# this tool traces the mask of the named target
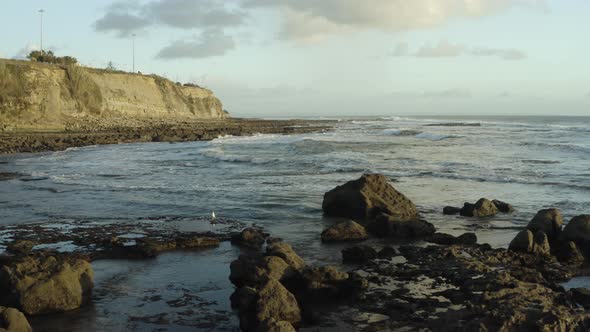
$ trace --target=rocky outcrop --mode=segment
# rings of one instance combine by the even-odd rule
[[[270,319],[261,323],[257,330],[257,332],[294,332],[296,331],[293,326],[289,322],[285,321],[277,321],[274,319]]]
[[[580,216],[573,217],[565,227],[562,234],[561,239],[564,241],[573,241],[586,257],[590,257],[590,215],[578,215]]]
[[[367,239],[368,235],[366,229],[361,225],[351,220],[345,222],[339,223],[335,225],[324,230],[321,235],[322,242],[331,242],[354,241],[361,241]]]
[[[266,236],[262,231],[256,228],[250,227],[243,230],[238,234],[232,235],[231,239],[231,243],[236,245],[253,248],[253,249],[257,249],[261,248],[265,241]]]
[[[293,249],[289,244],[285,242],[279,241],[280,242],[275,242],[267,246],[267,255],[280,257],[282,259],[291,267],[296,270],[301,270],[305,265],[304,261]]]
[[[62,312],[78,308],[83,304],[89,301],[93,285],[93,270],[88,262],[76,259],[70,260],[62,260],[51,256],[42,258],[27,257],[21,261],[2,267],[0,271],[0,296],[6,304],[19,308],[27,314],[33,315]]]
[[[529,229],[519,232],[509,245],[509,250],[538,254],[546,256],[550,256],[550,245],[546,234],[541,231],[537,231],[534,235]]]
[[[303,287],[304,291],[308,297],[334,297],[339,296],[345,283],[346,283],[349,277],[347,273],[339,271],[336,266],[321,266],[319,267],[314,267],[308,268],[302,271],[301,278],[303,282]]]
[[[474,204],[468,203],[466,202],[460,212],[461,216],[474,217],[480,217],[478,218],[486,217],[490,217],[496,215],[499,211],[497,207],[489,200],[485,198],[482,198]]]
[[[563,222],[563,218],[559,210],[554,208],[549,209],[545,209],[538,211],[538,212],[529,223],[527,227],[531,232],[536,233],[537,231],[541,231],[545,233],[552,242],[557,239],[560,233]]]
[[[379,237],[391,237],[403,239],[416,239],[431,236],[435,231],[435,227],[430,223],[422,219],[400,220],[394,217],[386,215],[380,215],[375,220],[370,222],[367,226],[368,231],[373,235]]]
[[[326,193],[323,200],[322,207],[326,216],[343,217],[361,221],[371,220],[383,214],[390,216],[398,220],[406,220],[415,219],[418,215],[416,207],[409,199],[390,185],[386,177],[380,174],[365,174],[360,179],[348,182]]]
[[[0,331],[13,332],[32,332],[32,329],[27,319],[23,313],[18,310],[14,308],[9,308],[0,306]]]
[[[443,214],[448,215],[455,215],[460,213],[461,212],[461,208],[450,206],[445,206],[443,209]]]
[[[276,321],[285,321],[291,323],[289,324],[298,325],[301,321],[301,311],[294,295],[287,290],[278,280],[270,278],[261,288],[257,295],[256,308],[256,318],[258,322],[264,322],[272,319]]]
[[[146,75],[102,70],[78,66],[62,66],[24,61],[4,60],[0,59],[0,73],[3,89],[0,100],[0,123],[4,130],[20,129],[47,130],[75,129],[79,122],[94,121],[103,126],[109,125],[114,126],[125,124],[129,120],[156,119],[166,120],[181,119],[222,119],[228,117],[221,103],[210,90],[194,86],[184,86],[155,75]]]
[[[341,251],[343,260],[343,263],[348,264],[361,264],[378,257],[377,251],[373,248],[369,246],[353,246],[355,247],[346,248]]]
[[[276,256],[240,255],[238,259],[234,261],[230,265],[230,274],[229,278],[232,283],[239,287],[247,286],[254,287],[258,287],[268,279],[273,279],[282,280],[294,276],[295,270],[281,258]]]
[[[437,232],[430,237],[426,239],[426,241],[437,244],[442,245],[456,245],[460,244],[467,245],[474,244],[477,242],[477,238],[476,234],[472,233],[465,233],[457,237],[450,235],[451,234],[439,233]]]
[[[511,204],[495,199],[491,201],[497,208],[500,212],[505,213],[509,213],[514,212],[515,209],[514,208]]]

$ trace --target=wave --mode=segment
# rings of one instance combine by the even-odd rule
[[[433,141],[439,141],[451,138],[460,138],[461,136],[454,135],[450,135],[438,134],[426,132],[422,132],[422,133],[416,135],[415,137],[418,138],[425,139]]]
[[[249,163],[258,164],[266,164],[280,161],[282,160],[278,158],[268,159],[260,158],[244,155],[231,155],[227,154],[219,148],[210,148],[206,149],[200,150],[200,154],[206,157],[216,159],[220,161],[227,162]]]
[[[548,164],[557,164],[561,163],[561,161],[553,160],[543,160],[530,159],[526,160],[522,160],[523,163],[535,164],[539,164],[543,165]]]
[[[586,146],[578,144],[572,143],[556,143],[534,142],[524,142],[519,145],[526,146],[532,146],[536,147],[554,149],[569,152],[573,152],[590,153],[590,146]]]
[[[386,129],[382,131],[381,130],[381,135],[396,136],[413,136],[421,134],[422,132],[417,130],[403,129]]]

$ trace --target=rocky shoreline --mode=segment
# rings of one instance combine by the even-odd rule
[[[139,142],[171,142],[204,141],[211,140],[225,135],[242,136],[257,134],[293,134],[315,132],[329,130],[334,121],[288,120],[232,119],[223,119],[221,120],[193,120],[181,121],[163,120],[127,121],[120,121],[126,125],[110,126],[102,126],[97,123],[78,123],[69,126],[69,130],[58,132],[44,132],[0,131],[0,154],[5,154],[29,152],[58,151],[73,147],[79,147],[93,145],[128,143]]]
[[[385,176],[371,174],[337,187],[325,194],[322,206],[325,215],[338,221],[317,235],[327,246],[331,243],[348,244],[342,251],[342,265],[326,266],[307,263],[291,245],[255,226],[248,226],[234,220],[190,220],[203,224],[203,232],[184,232],[178,221],[164,218],[144,219],[124,225],[83,223],[68,225],[38,224],[0,228],[7,253],[0,258],[0,327],[16,331],[31,331],[22,310],[29,318],[39,314],[57,314],[88,304],[92,288],[92,261],[99,259],[147,259],[170,250],[198,250],[218,245],[226,241],[242,249],[240,256],[231,263],[229,279],[236,287],[230,301],[240,320],[240,328],[246,331],[586,331],[590,326],[590,291],[582,288],[566,289],[562,284],[574,277],[590,275],[587,262],[590,257],[590,215],[575,216],[565,227],[560,211],[553,209],[541,209],[505,249],[479,243],[474,233],[454,236],[437,232],[434,226],[422,218],[415,204],[393,187]],[[481,199],[475,204],[465,203],[461,214],[469,218],[492,218],[495,213],[509,213],[515,208],[498,200]],[[380,239],[377,243],[361,244],[368,239]]]

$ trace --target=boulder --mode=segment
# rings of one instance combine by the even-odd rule
[[[541,231],[536,232],[534,235],[530,230],[526,229],[518,233],[509,245],[509,250],[520,252],[533,253],[546,256],[550,256],[550,247],[547,235]]]
[[[265,241],[265,235],[257,228],[250,227],[243,230],[238,234],[232,235],[231,240],[232,244],[246,247],[250,248],[257,249],[261,248]]]
[[[413,239],[427,237],[435,233],[435,229],[432,224],[424,220],[419,219],[407,220],[399,220],[393,217],[385,215],[380,215],[373,221],[368,224],[367,228],[370,233],[378,237],[393,237],[403,239]]]
[[[384,175],[378,174],[365,174],[358,179],[337,187],[324,195],[322,206],[324,212],[326,216],[343,217],[358,220],[371,220],[382,214],[390,215],[400,220],[404,220],[415,219],[418,215],[416,207],[413,202],[389,184],[388,180]]]
[[[590,257],[590,215],[580,215],[571,219],[568,224],[564,227],[561,238],[565,241],[573,241],[577,246],[581,250],[585,257]]]
[[[289,322],[285,321],[277,321],[273,319],[272,319],[264,321],[260,324],[257,330],[257,332],[294,332],[296,331],[292,325]]]
[[[377,252],[375,249],[369,246],[353,246],[355,247],[346,248],[341,251],[343,259],[343,263],[348,264],[362,264],[367,262],[378,257]]]
[[[465,203],[463,208],[461,209],[460,213],[462,216],[473,217],[488,217],[496,215],[498,212],[498,208],[489,200],[485,198],[482,198],[475,203],[476,204]]]
[[[93,271],[91,265],[87,262],[79,259],[67,260],[59,260],[52,256],[40,258],[27,257],[20,261],[0,268],[0,299],[20,309],[29,315],[45,314],[62,312],[78,308],[89,300],[93,285]]]
[[[189,237],[180,237],[176,239],[176,248],[181,249],[200,249],[205,248],[218,247],[220,242],[217,238],[206,237],[196,236]]]
[[[514,209],[512,205],[508,203],[495,199],[491,201],[501,213],[509,213],[514,212]]]
[[[558,242],[555,250],[555,254],[558,260],[563,263],[575,265],[579,265],[583,263],[585,259],[583,255],[577,247],[573,241],[568,241],[566,242]]]
[[[231,294],[230,299],[231,306],[233,309],[237,309],[242,311],[246,311],[253,306],[254,302],[256,301],[257,291],[255,288],[245,286],[238,288]]]
[[[443,209],[443,214],[448,215],[455,215],[460,213],[461,212],[461,208],[450,206],[445,206]]]
[[[337,267],[333,266],[322,266],[320,267],[306,268],[301,275],[304,285],[304,290],[306,294],[311,296],[328,297],[338,296],[339,295],[349,276],[348,273],[339,271]]]
[[[366,229],[361,225],[351,220],[345,222],[339,223],[333,226],[328,228],[322,232],[321,236],[322,242],[354,241],[358,241],[367,239],[368,235]]]
[[[274,318],[275,321],[285,321],[297,326],[301,320],[301,311],[294,295],[287,290],[280,282],[275,279],[269,279],[261,288],[258,294],[258,298],[256,304],[256,320],[261,323]]]
[[[477,243],[477,237],[475,233],[465,233],[457,237],[450,235],[451,234],[439,233],[437,232],[425,241],[442,245],[457,245],[461,244],[464,245],[468,245]]]
[[[274,279],[281,280],[294,276],[295,270],[281,258],[276,256],[256,256],[240,255],[238,259],[234,261],[230,264],[230,276],[229,278],[232,283],[239,287],[247,286],[258,287],[268,279]]]
[[[39,244],[38,243],[28,240],[16,240],[8,245],[7,248],[8,251],[14,254],[20,255],[24,255],[29,253],[35,245]]]
[[[0,307],[0,331],[15,332],[32,332],[32,329],[27,319],[23,313],[18,310],[14,308]]]
[[[530,232],[536,233],[537,231],[541,231],[545,233],[552,243],[556,239],[560,233],[563,222],[563,218],[559,210],[554,208],[549,209],[544,209],[537,212],[537,213],[529,223],[526,228],[532,231]]]
[[[298,270],[302,269],[305,265],[305,261],[298,255],[288,243],[284,242],[275,242],[267,246],[267,250],[266,254],[269,256],[276,256],[281,258],[290,266],[294,269]]]

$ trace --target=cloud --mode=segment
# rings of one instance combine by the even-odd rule
[[[472,94],[470,90],[466,89],[456,88],[452,89],[449,89],[437,91],[428,91],[424,92],[422,96],[426,98],[471,98]]]
[[[433,46],[429,45],[425,45],[418,49],[414,56],[419,57],[455,57],[461,55],[464,51],[464,46],[457,44],[453,44],[445,40],[444,40]]]
[[[248,8],[259,8],[272,7],[282,9],[283,17],[283,28],[280,34],[281,38],[298,39],[318,38],[317,36],[326,36],[353,29],[375,29],[391,32],[395,32],[429,28],[441,25],[458,18],[474,18],[492,15],[516,6],[526,6],[545,9],[544,1],[536,0],[393,0],[373,0],[369,1],[343,0],[243,0],[244,6]],[[303,30],[296,30],[297,33],[289,33],[296,24],[307,28]],[[299,13],[295,16],[290,12]]]
[[[145,3],[133,2],[117,2],[107,8],[103,16],[94,23],[95,30],[101,32],[115,32],[118,37],[126,37],[135,31],[151,27],[164,26],[181,29],[199,29],[222,28],[243,25],[248,14],[239,9],[228,9],[222,1],[210,0],[156,0]]]
[[[512,48],[508,48],[470,47],[465,45],[452,43],[446,40],[443,40],[434,45],[426,44],[420,47],[415,52],[410,52],[407,43],[398,43],[395,48],[395,50],[389,55],[396,57],[400,57],[411,56],[421,58],[433,58],[452,57],[465,56],[488,57],[497,57],[504,60],[522,60],[527,58],[527,54],[523,51]]]
[[[156,58],[170,60],[170,59],[193,58],[204,58],[223,55],[235,48],[235,43],[232,37],[225,34],[219,29],[205,30],[199,38],[195,38],[188,40],[178,40],[174,41],[168,46],[164,48],[157,54]]]

